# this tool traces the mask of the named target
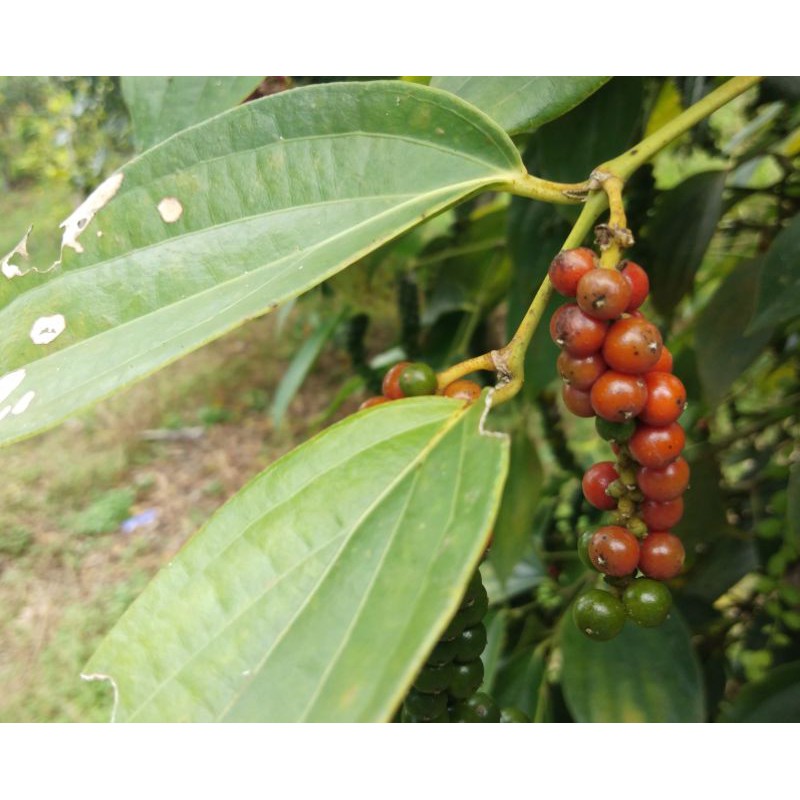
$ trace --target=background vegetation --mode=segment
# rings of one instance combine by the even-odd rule
[[[800,419],[800,318],[798,306],[800,112],[798,79],[766,80],[698,126],[637,173],[625,193],[629,224],[638,238],[632,255],[651,275],[652,297],[647,312],[662,328],[690,397],[684,418],[693,478],[679,532],[687,545],[689,568],[672,585],[678,608],[662,631],[626,631],[612,643],[591,643],[561,621],[587,576],[574,551],[578,535],[600,519],[580,495],[580,475],[588,465],[607,456],[590,425],[563,412],[555,372],[556,349],[542,329],[529,353],[524,394],[496,412],[497,423],[512,435],[512,468],[485,573],[493,604],[486,660],[487,688],[540,721],[686,720],[787,721],[800,719]],[[54,431],[4,450],[0,496],[0,677],[0,719],[7,721],[107,719],[109,690],[76,677],[104,634],[154,573],[216,506],[282,452],[353,409],[378,384],[383,368],[405,354],[440,367],[500,345],[515,327],[577,214],[577,209],[484,193],[392,242],[270,317],[256,321]],[[135,151],[173,132],[162,114],[163,129],[131,127],[119,81],[108,79],[7,79],[0,81],[0,140],[3,186],[0,252],[11,250],[30,222],[36,222],[41,255],[58,249],[58,224],[78,200]],[[717,84],[714,78],[616,78],[560,118],[515,139],[531,172],[557,181],[575,181],[674,117]],[[239,96],[267,94],[321,78],[242,83]]]

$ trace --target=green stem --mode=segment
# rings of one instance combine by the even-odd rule
[[[762,77],[735,77],[725,83],[626,152],[599,167],[597,171],[608,172],[626,181],[639,167],[649,161],[661,150],[711,114],[760,81]]]
[[[513,337],[506,346],[493,354],[494,363],[503,380],[499,383],[494,396],[494,403],[502,403],[516,395],[521,388],[524,378],[524,358],[531,340],[545,312],[552,290],[552,285],[547,275],[539,288],[530,306]],[[564,243],[562,249],[571,249],[580,245],[591,230],[595,221],[607,206],[607,196],[602,192],[593,195],[584,206],[580,215]]]
[[[638,168],[653,158],[657,153],[706,117],[760,81],[761,77],[737,77],[731,79],[629,150],[595,169],[589,181],[579,184],[559,184],[528,175],[499,185],[495,188],[521,196],[556,203],[576,203],[589,192],[588,198],[562,249],[569,249],[580,246],[598,218],[608,206],[610,195],[615,209],[615,216],[624,215],[620,193],[622,184]],[[505,402],[517,394],[523,385],[525,353],[546,309],[552,290],[549,278],[545,277],[517,331],[505,347],[456,364],[438,375],[438,385],[440,392],[450,383],[478,370],[496,371],[500,378],[494,396],[494,404]]]

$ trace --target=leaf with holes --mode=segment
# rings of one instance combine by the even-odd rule
[[[22,270],[22,246],[0,262],[4,274],[17,276],[0,282],[6,302],[0,311],[0,360],[7,374],[0,379],[0,444],[29,436],[314,286],[392,238],[476,192],[524,173],[520,156],[507,135],[476,110],[449,94],[403,82],[378,81],[366,83],[328,84],[285,92],[239,107],[174,136],[127,165],[100,187],[67,222],[62,266],[45,274]]]
[[[451,92],[481,109],[512,135],[532,131],[560,116],[579,104],[608,81],[608,77],[580,76],[480,76],[476,77],[434,77],[429,85]]]
[[[483,400],[468,407],[446,398],[416,398],[367,409],[337,424],[272,465],[228,502],[162,571],[116,625],[85,668],[88,674],[113,678],[118,692],[117,719],[134,721],[364,721],[389,719],[418,669],[459,604],[464,587],[483,553],[499,503],[507,468],[508,446],[505,438],[479,431]]]

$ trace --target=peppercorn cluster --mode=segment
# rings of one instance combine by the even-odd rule
[[[408,397],[432,395],[437,392],[437,380],[435,372],[429,365],[422,362],[401,361],[389,369],[383,378],[381,395],[368,398],[359,406],[359,410],[392,401]],[[469,380],[457,380],[445,387],[442,394],[447,397],[473,402],[480,396],[481,388],[477,383]]]
[[[618,635],[627,618],[646,627],[661,625],[670,610],[671,594],[663,582],[677,576],[684,564],[684,548],[671,529],[683,517],[683,494],[689,483],[689,466],[681,454],[686,439],[678,420],[687,403],[684,384],[672,373],[672,357],[657,328],[638,310],[650,292],[646,271],[633,261],[622,261],[614,268],[602,268],[594,251],[586,247],[559,252],[550,265],[549,277],[557,292],[574,300],[557,309],[550,322],[550,335],[561,351],[556,365],[563,380],[562,397],[567,408],[579,417],[595,417],[596,431],[613,449],[617,460],[593,464],[582,478],[583,494],[592,506],[611,513],[610,524],[585,532],[579,539],[578,552],[585,564],[604,574],[608,591],[593,588],[578,598],[572,611],[577,625],[588,637],[603,641]]]
[[[517,709],[511,708],[500,709],[488,694],[477,691],[483,682],[484,670],[481,655],[487,643],[487,631],[482,621],[488,608],[488,597],[479,570],[475,570],[458,610],[430,653],[406,697],[400,715],[400,722],[530,722],[527,716]]]

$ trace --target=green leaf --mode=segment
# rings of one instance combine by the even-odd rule
[[[494,529],[493,543],[490,552],[490,560],[499,581],[504,584],[531,545],[533,520],[540,496],[544,475],[540,459],[529,435],[522,417],[512,434],[510,456],[510,470],[497,520]]]
[[[229,109],[243,101],[261,83],[261,77],[133,76],[121,77],[122,92],[131,117],[137,149],[141,151],[149,148],[180,131]]]
[[[410,83],[377,81],[366,83],[328,84],[281,93],[237,108],[172,137],[121,169],[119,190],[91,221],[73,229],[83,253],[66,250],[60,269],[0,282],[8,301],[0,312],[0,363],[14,376],[0,379],[0,442],[9,442],[34,433],[316,285],[390,239],[471,194],[523,171],[518,152],[506,135],[481,114],[448,94]],[[66,329],[49,344],[33,344],[30,334],[38,319],[66,321]],[[179,208],[168,198],[177,198],[183,213],[176,222],[166,223],[156,208],[166,199],[168,212]]]
[[[646,248],[640,247],[634,254],[634,258],[639,259],[649,274],[651,289],[651,297],[657,309],[663,314],[669,314],[693,285],[694,278],[713,236],[722,211],[722,195],[727,173],[723,171],[709,171],[695,174],[659,196],[645,236]]]
[[[372,408],[347,418],[276,462],[229,501],[159,574],[110,633],[86,667],[87,674],[111,676],[118,688],[117,720],[144,721],[374,721],[390,719],[421,664],[458,607],[465,586],[482,555],[500,499],[507,469],[508,441],[479,431],[483,401],[467,406],[445,398],[414,398]]]
[[[681,537],[687,549],[694,548],[697,544],[706,546],[712,541],[723,537],[731,530],[727,521],[726,502],[721,490],[722,474],[719,464],[713,452],[709,448],[698,445],[687,449],[685,454],[689,460],[691,469],[690,487],[683,496],[684,504],[684,513],[682,519],[675,528],[675,533]]]
[[[566,704],[577,722],[701,722],[705,720],[705,702],[701,671],[691,645],[689,630],[674,609],[665,623],[657,628],[645,629],[628,622],[618,637],[606,642],[594,642],[580,632],[568,613],[562,621],[561,632],[563,659],[562,686]]]
[[[788,226],[774,241],[765,258],[758,288],[754,317],[748,332],[770,330],[775,326],[796,318],[800,313],[800,271],[797,266],[800,261],[800,215],[796,215]]]
[[[791,466],[787,488],[787,496],[788,494],[786,529],[785,541],[795,553],[800,552],[800,465],[796,462]]]
[[[763,328],[747,335],[746,330],[754,312],[761,260],[739,263],[718,288],[696,320],[695,345],[697,356],[697,365],[705,396],[710,405],[716,405],[725,397],[736,379],[759,357],[771,336],[772,328]]]
[[[794,662],[772,669],[763,680],[745,686],[733,702],[721,715],[719,722],[756,723],[796,723],[800,718],[800,662]]]
[[[533,719],[536,715],[543,689],[546,689],[545,679],[546,675],[546,660],[541,649],[531,648],[515,653],[501,667],[495,679],[494,698],[501,707],[516,707]]]
[[[600,88],[609,78],[603,77],[523,76],[495,77],[434,77],[430,85],[450,92],[466,100],[481,109],[512,135],[532,131],[571,110]]]
[[[594,168],[622,152],[631,144],[642,125],[643,87],[642,78],[615,78],[570,113],[535,134],[530,146],[538,148],[539,172],[544,177],[556,181],[575,182],[587,179]],[[577,209],[571,208],[574,215]]]
[[[276,429],[282,425],[285,413],[326,344],[331,338],[347,311],[343,310],[336,314],[321,321],[297,351],[286,369],[276,390],[271,409],[273,424]]]

